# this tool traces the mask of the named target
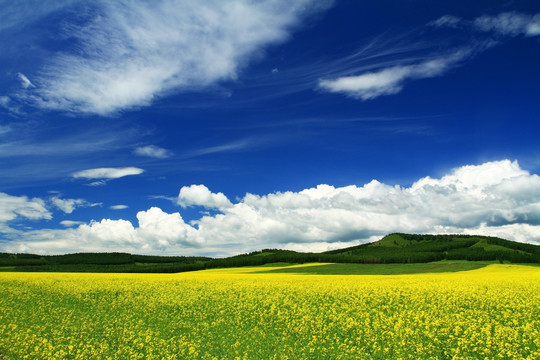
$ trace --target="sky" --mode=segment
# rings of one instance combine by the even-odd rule
[[[142,254],[227,256],[269,248],[321,252],[374,241],[392,232],[490,235],[540,245],[540,5],[539,1],[319,0],[144,1],[0,0],[0,251],[51,254],[118,251]]]

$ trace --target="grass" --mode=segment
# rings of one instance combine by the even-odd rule
[[[278,262],[274,263],[270,263],[259,266],[261,267],[283,267],[296,265],[296,264],[284,262]]]
[[[345,263],[317,264],[307,265],[300,267],[292,266],[269,270],[262,270],[261,273],[282,273],[299,274],[330,275],[389,275],[450,272],[466,271],[478,269],[486,266],[494,262],[444,261],[439,262],[408,264],[353,264]]]

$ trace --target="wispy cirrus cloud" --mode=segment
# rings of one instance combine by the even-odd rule
[[[67,0],[45,1],[34,1],[20,0],[22,1],[6,2],[0,2],[0,31],[12,28],[19,30],[24,27],[40,18],[42,18],[63,8],[64,8],[81,1],[79,0]]]
[[[429,26],[442,27],[448,27],[455,28],[459,26],[461,24],[462,20],[461,18],[451,15],[444,15],[438,19],[430,22],[428,24]]]
[[[468,27],[476,31],[489,32],[505,36],[513,37],[522,35],[528,37],[536,36],[540,35],[540,12],[534,15],[517,12],[506,12],[495,15],[484,15],[471,20],[464,19],[451,15],[446,15],[428,24],[437,27],[450,27],[455,28],[459,26],[464,27]]]
[[[4,96],[0,96],[0,107],[6,109],[10,112],[14,114],[18,114],[20,113],[20,109],[19,105],[15,102],[8,96],[2,95]]]
[[[0,135],[2,135],[8,133],[12,131],[12,128],[10,126],[4,125],[0,125]]]
[[[187,152],[182,156],[187,158],[194,157],[202,156],[212,154],[227,152],[241,151],[255,146],[255,142],[251,139],[243,139],[234,141],[223,144],[201,148],[193,150]]]
[[[388,61],[381,61],[380,66],[376,63],[371,64],[374,70],[360,72],[356,74],[320,79],[317,87],[323,91],[334,93],[341,93],[353,98],[364,100],[370,100],[381,96],[398,94],[408,81],[431,78],[444,75],[451,69],[461,65],[465,61],[493,46],[498,42],[493,38],[489,35],[502,35],[512,37],[523,35],[528,37],[540,35],[540,14],[532,15],[510,12],[492,16],[482,16],[471,21],[467,21],[455,16],[447,15],[429,23],[428,26],[436,28],[464,28],[469,31],[478,31],[486,33],[488,37],[483,40],[460,45],[448,50],[433,49],[426,56],[412,57],[406,56],[407,52],[401,53],[402,59],[395,58],[390,62],[394,65],[388,66]],[[355,72],[359,69],[352,69],[351,72]]]
[[[31,81],[23,74],[22,73],[18,73],[17,75],[21,83],[21,86],[25,89],[31,88],[35,87]]]
[[[217,0],[204,2],[180,2],[168,0],[161,0],[150,3],[126,1],[98,2],[85,6],[85,17],[81,17],[75,22],[66,17],[64,21],[64,35],[79,43],[72,51],[66,50],[46,59],[44,65],[34,78],[35,88],[18,95],[22,99],[40,107],[71,112],[110,115],[122,110],[149,105],[158,97],[174,92],[205,88],[223,80],[235,80],[240,70],[269,45],[285,41],[304,16],[328,8],[331,1],[300,0],[292,3],[282,0],[253,2],[245,0],[226,2]]]
[[[461,49],[450,55],[437,58],[410,65],[399,65],[373,72],[364,73],[360,75],[352,76],[346,76],[335,79],[324,79],[319,81],[319,87],[323,90],[335,93],[343,93],[354,98],[359,98],[363,100],[369,100],[380,96],[396,94],[401,91],[406,81],[411,80],[435,77],[443,74],[456,65],[462,60],[468,57],[472,51],[469,49]]]

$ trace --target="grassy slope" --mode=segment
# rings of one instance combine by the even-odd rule
[[[346,263],[326,264],[301,267],[284,267],[272,270],[267,270],[259,271],[262,273],[282,273],[305,274],[330,275],[390,275],[407,274],[430,273],[450,272],[465,271],[477,269],[487,266],[489,262],[466,262],[440,262],[428,263],[406,264],[354,264]]]

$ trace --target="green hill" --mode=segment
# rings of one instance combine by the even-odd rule
[[[540,246],[515,242],[493,237],[466,235],[434,235],[393,233],[376,242],[320,253],[302,253],[288,250],[268,249],[221,259],[204,257],[164,256],[148,256],[123,253],[84,253],[48,256],[29,254],[14,254],[0,253],[0,271],[54,271],[77,272],[155,272],[166,273],[243,266],[256,266],[274,263],[303,263],[318,262],[372,264],[403,264],[426,263],[440,261],[493,261],[517,263],[540,263]]]
[[[366,261],[386,263],[410,263],[449,260],[488,261],[490,260],[507,261],[515,263],[540,263],[540,246],[515,242],[494,237],[467,235],[434,235],[393,233],[376,242],[328,252],[327,254],[344,257],[358,257]]]

